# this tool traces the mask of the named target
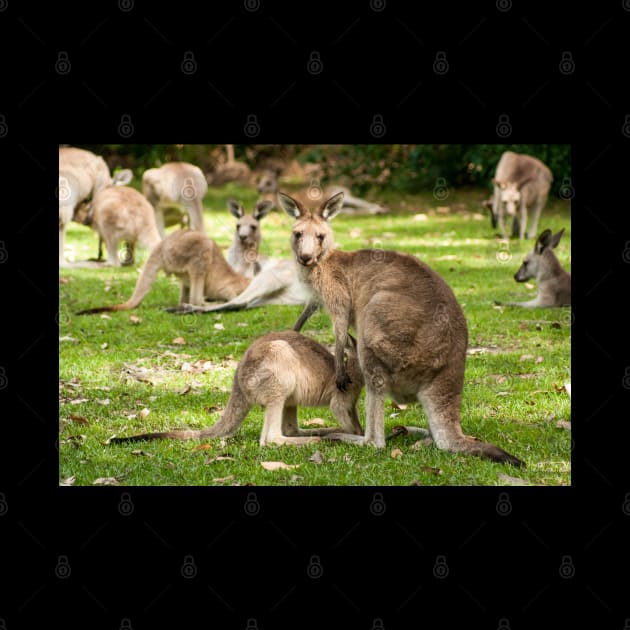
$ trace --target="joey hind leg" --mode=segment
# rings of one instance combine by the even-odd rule
[[[190,274],[190,303],[197,306],[204,306],[204,297],[205,279],[204,275],[198,274]]]
[[[297,408],[288,406],[285,410],[283,401],[278,401],[266,406],[265,411],[265,418],[260,440],[260,446],[265,446],[270,444],[281,445],[296,445],[319,442],[321,440],[317,437],[303,437],[297,435]]]

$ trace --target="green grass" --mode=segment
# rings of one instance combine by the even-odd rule
[[[470,347],[482,349],[468,356],[462,413],[463,431],[498,445],[528,463],[525,470],[440,451],[432,445],[421,445],[410,435],[391,439],[384,450],[327,442],[299,447],[258,447],[262,409],[253,409],[235,438],[212,441],[201,451],[199,442],[156,441],[122,445],[104,444],[112,436],[180,427],[203,428],[215,422],[227,401],[235,366],[252,339],[266,332],[291,328],[302,309],[296,306],[271,306],[235,313],[176,316],[161,310],[177,303],[179,292],[177,280],[161,275],[139,309],[106,317],[73,315],[83,308],[122,301],[130,295],[147,252],[137,249],[135,266],[119,269],[60,269],[60,354],[59,421],[60,480],[75,476],[75,485],[91,485],[97,478],[116,477],[122,485],[407,485],[415,481],[427,485],[502,485],[501,473],[522,478],[533,485],[570,485],[571,432],[555,426],[558,420],[570,420],[570,398],[561,388],[570,378],[570,309],[529,310],[494,306],[494,301],[528,300],[536,291],[514,281],[512,276],[532,243],[510,242],[509,256],[499,255],[501,247],[479,202],[486,194],[481,190],[452,191],[446,201],[436,202],[430,194],[402,197],[390,193],[376,200],[388,205],[393,214],[376,217],[337,217],[332,223],[339,246],[349,251],[369,246],[404,251],[418,256],[440,273],[452,287],[467,316]],[[230,244],[235,219],[224,209],[227,196],[236,196],[250,209],[256,192],[230,185],[209,191],[204,203],[206,230],[224,248]],[[569,203],[551,199],[542,215],[540,230],[567,228],[556,254],[570,271],[571,228]],[[264,254],[289,257],[290,218],[274,212],[262,222]],[[96,255],[97,236],[83,225],[71,224],[66,245],[77,261]],[[399,409],[387,402],[386,433],[399,424],[426,426],[425,414],[418,404]],[[334,341],[329,316],[320,312],[310,319],[303,331],[323,343]],[[320,417],[333,424],[329,409],[304,409],[299,412],[300,420]],[[272,472],[262,469],[261,461],[282,461],[297,468]],[[323,464],[308,461],[317,450],[324,456]],[[402,450],[402,455],[392,458],[392,449]],[[364,395],[358,413],[364,418]],[[172,343],[181,336],[186,345]],[[136,325],[129,316],[142,318]]]

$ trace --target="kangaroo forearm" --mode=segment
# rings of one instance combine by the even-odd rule
[[[314,301],[309,301],[305,307],[303,311],[296,322],[293,328],[294,331],[299,332],[308,319],[316,312],[319,307],[318,303]]]

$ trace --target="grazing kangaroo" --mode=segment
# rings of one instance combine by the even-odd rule
[[[133,309],[140,305],[156,278],[159,271],[163,269],[168,274],[175,274],[181,281],[180,305],[190,303],[196,305],[204,305],[204,298],[212,300],[230,300],[243,291],[249,284],[251,280],[234,271],[226,261],[218,245],[204,233],[187,229],[174,232],[158,243],[150,253],[144,265],[132,295],[126,302],[115,305],[84,309],[76,314],[87,314],[110,311],[117,311]]]
[[[437,273],[413,256],[393,251],[367,250],[346,252],[333,250],[333,234],[328,222],[343,208],[343,193],[336,194],[312,212],[287,195],[279,192],[279,201],[284,210],[295,219],[291,242],[302,281],[311,288],[315,297],[307,306],[294,327],[299,330],[321,302],[332,318],[335,337],[335,378],[337,387],[342,391],[350,385],[352,379],[344,365],[343,354],[350,325],[356,329],[358,344],[358,359],[367,390],[365,436],[338,434],[334,437],[358,443],[384,447],[384,398],[387,393],[401,404],[420,400],[427,414],[430,434],[438,448],[475,455],[492,460],[522,466],[523,462],[492,444],[479,441],[462,433],[460,415],[467,342],[467,326],[463,312],[451,289]]]
[[[494,229],[498,225],[503,238],[508,238],[505,223],[506,215],[513,217],[512,230],[512,236],[517,236],[521,239],[525,238],[527,223],[527,207],[533,207],[532,221],[527,232],[528,239],[536,236],[539,217],[547,199],[553,178],[551,171],[543,162],[532,156],[506,151],[502,155],[497,165],[493,181],[494,189],[491,213],[491,221]],[[516,211],[517,203],[520,210]]]
[[[95,194],[91,201],[81,204],[75,214],[75,220],[79,221],[95,230],[107,247],[107,263],[113,266],[133,264],[135,243],[139,241],[144,247],[150,250],[158,244],[161,239],[156,226],[154,210],[145,197],[133,188],[126,186],[110,186]],[[118,244],[122,241],[128,242],[122,260],[118,254]]]
[[[112,185],[112,179],[109,168],[103,158],[89,151],[72,147],[64,147],[59,149],[59,181],[58,193],[59,201],[59,267],[67,266],[64,256],[65,237],[68,224],[73,220],[77,207],[96,193],[105,188]]]
[[[261,201],[257,203],[252,214],[247,214],[241,204],[233,199],[228,199],[228,209],[237,220],[236,230],[233,240],[226,257],[228,262],[234,270],[249,278],[253,278],[261,269],[261,263],[264,259],[259,253],[261,238],[259,223],[273,208],[273,201]]]
[[[297,406],[315,407],[328,405],[346,434],[360,435],[362,431],[356,411],[356,404],[362,389],[362,375],[357,363],[355,347],[350,345],[347,367],[353,383],[343,392],[336,387],[333,356],[324,346],[294,331],[270,332],[256,339],[246,351],[236,370],[230,397],[222,416],[211,428],[200,430],[181,430],[152,433],[110,439],[111,443],[168,438],[184,440],[231,436],[239,428],[253,405],[258,404],[265,408],[264,423],[260,437],[259,446],[314,443],[320,440],[318,436],[337,431],[337,427],[300,431],[297,421]]]
[[[551,230],[547,229],[542,232],[536,241],[533,250],[527,254],[521,266],[514,275],[516,282],[523,282],[535,278],[538,285],[538,293],[535,299],[524,302],[511,302],[504,304],[529,308],[536,307],[558,307],[571,305],[571,274],[564,270],[553,251],[557,246],[564,232],[564,228],[553,236]]]
[[[143,193],[154,208],[157,228],[160,235],[164,238],[164,204],[168,205],[174,202],[183,204],[190,217],[190,229],[203,231],[203,211],[202,200],[207,191],[207,183],[203,172],[196,166],[183,162],[169,162],[160,167],[146,170],[143,174]]]

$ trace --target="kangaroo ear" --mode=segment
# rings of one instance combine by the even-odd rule
[[[273,202],[269,200],[264,200],[256,203],[255,209],[253,215],[256,220],[260,220],[270,213],[274,206]]]
[[[505,183],[493,177],[492,182],[501,189],[505,189],[506,185]]]
[[[539,236],[537,240],[535,245],[535,249],[536,253],[540,254],[550,245],[552,237],[552,233],[550,229],[545,229]]]
[[[323,203],[320,209],[320,213],[323,218],[328,221],[335,217],[341,210],[343,205],[344,194],[343,192],[339,192]]]
[[[236,218],[241,218],[244,214],[244,210],[242,206],[239,202],[231,198],[227,200],[227,205],[228,209],[232,215]]]
[[[291,197],[279,191],[278,196],[278,200],[283,210],[290,216],[296,219],[304,214],[304,210],[300,203]]]
[[[133,176],[133,172],[129,169],[122,169],[113,176],[112,183],[113,186],[120,186],[129,184],[132,180]]]
[[[563,228],[551,238],[551,246],[552,248],[556,248],[559,243],[562,236],[564,232],[564,228]]]

